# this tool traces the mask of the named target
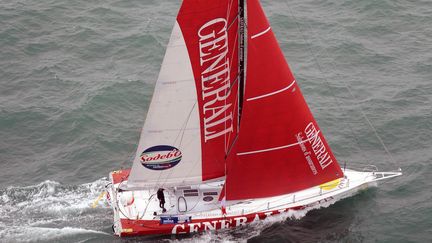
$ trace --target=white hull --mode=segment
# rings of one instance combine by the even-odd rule
[[[401,175],[401,172],[359,172],[351,170],[345,170],[345,177],[335,181],[293,193],[273,197],[235,201],[227,201],[224,215],[221,203],[218,199],[224,181],[184,187],[165,188],[166,212],[162,212],[154,190],[125,191],[118,190],[121,183],[114,183],[108,187],[109,200],[114,212],[114,233],[119,236],[134,235],[191,233],[206,230],[213,230],[239,226],[256,220],[260,220],[272,215],[294,210],[325,207],[339,200],[353,195],[360,191],[376,185],[376,181]],[[119,182],[114,172],[109,175],[112,182]]]

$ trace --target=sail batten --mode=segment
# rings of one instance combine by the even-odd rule
[[[271,27],[269,25],[269,27],[261,32],[251,36],[251,39],[254,39],[260,36],[266,34],[269,30],[270,32]]]
[[[320,131],[318,131],[313,137],[309,138],[306,140],[299,140],[298,142],[281,146],[257,150],[254,151],[240,152],[237,153],[238,156],[245,155],[260,153],[268,152],[276,150],[284,149],[296,146],[303,144],[307,142],[310,142],[317,137]]]
[[[285,91],[289,89],[295,84],[296,80],[293,80],[289,85],[281,89],[274,91],[270,93],[265,94],[258,96],[246,99],[248,100],[246,101],[251,101],[260,99],[268,97],[274,95],[278,94]]]

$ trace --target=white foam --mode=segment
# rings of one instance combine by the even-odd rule
[[[0,232],[0,237],[7,242],[10,241],[30,242],[41,241],[50,241],[59,240],[65,238],[69,236],[74,236],[85,234],[100,234],[110,236],[112,235],[105,232],[99,231],[80,228],[67,227],[61,228],[56,228],[34,227],[24,227],[7,227],[4,231]]]
[[[107,226],[100,222],[111,217],[109,208],[105,207],[101,207],[96,209],[90,208],[93,202],[104,188],[107,182],[102,178],[94,182],[78,185],[62,185],[61,183],[47,180],[36,185],[21,187],[11,186],[5,189],[0,189],[0,213],[3,217],[0,221],[0,239],[8,241],[43,241],[59,239],[73,235],[79,235],[92,233],[112,235],[98,230]],[[86,227],[86,229],[80,227]]]
[[[239,238],[232,235],[227,231],[219,231],[217,232],[207,231],[200,234],[194,235],[190,237],[192,238],[186,238],[170,240],[170,242],[179,242],[196,243],[211,242],[232,243],[245,242],[248,240],[246,239],[239,239]]]

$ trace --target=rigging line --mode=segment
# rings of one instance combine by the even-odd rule
[[[301,34],[304,41],[307,45],[308,49],[312,56],[314,61],[321,73],[325,73],[323,69],[317,59],[312,50],[311,45],[307,40],[304,33],[297,20],[297,19],[293,13],[292,10],[287,2],[285,2],[288,8],[291,15],[294,19],[297,28]],[[357,144],[356,148],[359,150],[360,154],[364,157],[366,161],[370,162],[365,153],[363,149],[361,149],[360,144],[354,131],[352,127],[347,121],[343,121],[345,125],[349,128]],[[340,101],[337,97],[334,92],[331,88],[326,76],[323,76],[326,84],[333,97],[336,102],[337,105],[340,110],[343,110],[344,113],[348,114],[345,108],[341,105]]]
[[[183,130],[181,134],[181,137],[179,143],[179,145],[180,147],[183,141],[184,135],[186,130],[187,124],[188,124],[195,107],[197,103],[197,100],[192,107],[188,115],[188,117],[185,122],[182,130]]]
[[[234,51],[237,44],[239,36],[238,32],[236,32],[236,37],[235,35],[234,43],[233,47],[234,49],[232,52],[230,62],[229,78],[230,82],[231,80],[231,70],[234,58],[235,51]],[[237,81],[238,83],[240,73],[239,73],[237,69],[238,74],[237,72],[236,78],[230,85],[229,90],[228,88],[228,92],[231,96],[231,92],[232,88]],[[227,144],[226,139],[227,134],[225,132],[224,137],[225,140],[224,143],[225,155],[230,145],[231,144]],[[228,138],[228,143],[229,143],[231,136],[232,131],[231,133],[230,131]],[[224,104],[226,107],[227,103],[227,99],[224,100]],[[226,128],[227,120],[226,122],[225,120],[225,130]],[[236,103],[235,103],[233,107],[236,107]],[[226,116],[226,110],[225,112],[225,118]],[[229,44],[228,42],[228,46],[229,48]],[[237,98],[236,101],[237,103]]]
[[[363,117],[365,117],[365,120],[369,120],[368,125],[372,127],[372,130],[374,130],[375,136],[379,139],[381,144],[392,162],[393,163],[395,163],[399,168],[399,163],[394,160],[391,154],[385,145],[385,144],[381,139],[370,121],[367,117],[366,114],[364,114],[362,109],[361,109]],[[361,152],[362,156],[370,163],[369,159],[364,155],[365,153],[363,149],[361,149],[360,142],[359,142],[355,133],[352,128],[347,121],[344,123],[348,126],[351,131],[353,135],[357,145],[357,149]],[[322,54],[320,53],[322,53],[326,55],[332,61],[330,61],[333,67],[333,70],[336,70],[336,66],[334,61],[331,58],[327,50],[323,49],[317,56]],[[356,99],[351,90],[347,84],[344,79],[341,79],[352,98],[356,101]],[[335,32],[340,29],[342,29],[342,26],[340,26],[337,28],[330,29],[329,33]],[[320,35],[316,35],[316,34],[312,27],[310,27],[310,28],[315,35],[316,36],[322,41],[322,37]],[[362,22],[360,18],[353,24],[356,25]],[[337,76],[341,77],[341,76],[338,72],[334,72]],[[303,36],[303,33],[297,24],[298,29],[299,29]],[[344,112],[346,112],[345,108],[344,110],[343,108]],[[296,17],[292,14],[294,18]]]
[[[234,146],[237,141],[238,137],[238,132],[234,138],[233,142],[230,147],[229,147],[227,152],[225,156],[225,160],[227,158]],[[226,176],[226,173],[225,174]]]
[[[228,5],[226,15],[226,19],[228,20],[230,15],[233,4],[233,2],[236,0],[231,0],[229,4],[228,2]],[[228,26],[231,26],[233,24],[236,18],[234,18],[233,22]],[[229,30],[229,27],[228,28]]]
[[[226,147],[225,155],[225,159],[229,153],[230,153],[230,151],[236,142],[237,140],[238,135],[239,133],[237,129],[237,133],[236,133],[234,138],[231,144],[227,144],[229,145]],[[238,103],[238,94],[235,99],[235,102],[233,107],[237,107]],[[229,133],[228,141],[232,140],[231,139],[231,136],[232,132]],[[225,163],[226,165],[226,162]],[[226,173],[225,174],[226,176]]]
[[[350,95],[354,100],[358,106],[363,117],[366,121],[376,137],[379,141],[392,162],[393,163],[397,166],[400,167],[400,165],[393,157],[388,148],[385,144],[381,137],[379,135],[375,127],[369,118],[364,111],[364,110],[360,102],[358,102],[352,91],[349,87],[345,79],[341,78],[342,81],[345,87]],[[332,65],[334,70],[336,65],[335,64],[333,60],[331,60]],[[336,77],[337,76],[341,77],[340,73],[336,73]],[[329,52],[325,51],[326,55],[329,57],[328,53]]]
[[[235,79],[230,86],[228,91],[231,92],[231,91],[234,86],[238,81],[239,79],[239,74],[238,76],[237,74]]]
[[[180,132],[174,142],[174,145],[179,137],[180,135],[180,138],[179,147],[182,143],[183,139],[187,124],[188,124],[195,107],[198,101],[196,101],[189,112],[188,116],[184,123],[183,124],[182,128],[182,132]],[[163,187],[166,183],[168,179],[169,178],[170,178],[174,170],[171,170],[166,174],[165,179],[161,179],[161,177],[163,173],[162,171],[160,172],[157,181],[156,179],[156,184],[161,185]],[[160,180],[164,182],[160,183],[162,184],[159,184]]]
[[[178,139],[180,139],[180,141],[178,143],[179,148],[182,143],[184,135],[186,130],[187,124],[188,124],[195,107],[198,101],[195,101],[195,102],[190,110],[186,120],[184,122],[179,132],[173,142],[173,144],[177,144]],[[156,185],[160,185],[163,187],[170,176],[172,175],[173,171],[174,170],[170,170],[165,177],[165,179],[161,179],[161,177],[163,173],[163,171],[160,171],[158,177],[156,181]],[[164,181],[160,184],[158,184],[162,181]]]
[[[228,22],[230,16],[233,4],[235,0],[231,0],[231,1],[227,3],[228,5],[225,18]],[[234,50],[231,55],[231,60],[228,59],[229,63],[230,61],[229,71],[225,79],[225,81],[227,77],[230,82],[231,80],[231,70],[234,52]],[[227,146],[227,135],[228,134],[224,133],[224,151],[226,154]],[[229,24],[227,28],[227,31],[231,28],[238,18],[237,15]],[[228,54],[230,50],[229,45],[229,41],[227,44],[227,52]],[[224,124],[224,128],[226,131],[227,125],[227,121],[225,121]],[[229,93],[230,94],[231,87],[229,87],[225,94]],[[226,108],[227,104],[227,99],[224,99],[224,105]],[[224,60],[226,64],[227,62],[227,55],[225,55]],[[224,114],[225,118],[227,113],[227,112],[225,109]],[[237,40],[237,38],[236,39],[235,37],[234,47]],[[237,33],[236,32],[236,37],[237,37]],[[231,83],[230,86],[232,85]]]
[[[351,97],[359,107],[360,111],[361,114],[366,121],[373,132],[375,136],[379,141],[390,159],[391,162],[397,166],[400,167],[400,165],[393,157],[388,148],[385,144],[381,137],[379,135],[376,129],[371,121],[364,111],[364,110],[360,102],[358,102],[355,96],[346,81],[342,78],[341,80]],[[336,65],[326,50],[323,50],[323,52],[326,56],[330,58],[332,66],[333,66],[333,70],[336,70]],[[311,27],[312,32],[322,40],[320,36],[315,34],[315,33]],[[337,72],[335,72],[337,76],[341,77],[341,75]],[[354,135],[355,135],[351,126],[349,126]],[[360,19],[355,23],[356,24],[360,23]],[[316,57],[314,57],[315,62],[317,62]],[[303,32],[302,34],[303,38],[305,39]],[[292,12],[290,8],[291,13],[293,16],[295,18]],[[298,26],[299,28],[299,26],[296,20],[297,27]],[[357,142],[358,144],[358,140],[355,138]],[[307,44],[310,46],[310,43]],[[286,5],[288,5],[287,2]],[[326,82],[327,84],[327,79]]]
[[[227,9],[226,18],[227,22],[229,19],[232,8],[233,4],[233,2],[236,0],[232,0]],[[236,15],[236,17],[230,22],[232,23],[229,23],[227,27],[227,31],[230,30],[231,26],[235,23],[238,18],[238,15]]]
[[[229,23],[227,27],[227,31],[229,31],[232,26],[236,21],[238,18],[238,16],[234,18],[231,22],[232,23]],[[228,15],[227,20],[229,17]]]
[[[196,168],[197,165],[198,167],[201,163],[202,157],[201,155],[201,158],[196,160],[195,161],[193,165],[193,166],[190,167],[192,168]],[[185,177],[189,177],[190,174],[191,176],[192,170],[189,170],[187,174],[186,173]],[[165,184],[168,178],[167,176],[163,184],[163,185]],[[191,113],[188,115],[191,116]],[[169,175],[171,175],[170,173]],[[195,104],[196,106],[196,103]]]
[[[180,137],[180,141],[178,142],[179,146],[181,145],[183,138],[184,134],[187,129],[186,130],[187,124],[188,124],[191,117],[191,115],[197,103],[197,101],[195,101],[188,115],[186,120],[185,120],[183,124],[179,130],[179,133],[178,133],[176,138],[174,139],[173,144],[177,144],[177,141]]]

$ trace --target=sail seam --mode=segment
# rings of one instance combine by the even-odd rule
[[[267,29],[259,33],[252,36],[251,35],[251,39],[253,39],[265,34],[266,33],[271,29],[271,27],[270,25]]]
[[[248,98],[247,101],[251,101],[263,98],[274,95],[280,93],[289,89],[293,86],[296,81],[297,80],[293,80],[291,84],[290,84],[286,87],[276,91],[266,94],[258,96],[252,98]]]
[[[294,143],[282,146],[271,148],[259,150],[245,152],[237,153],[238,156],[245,155],[253,154],[258,153],[267,152],[271,151],[278,150],[291,147],[302,144],[303,143],[312,141],[317,137],[320,132],[321,131],[317,131],[315,135],[308,139],[299,141],[299,142]]]

